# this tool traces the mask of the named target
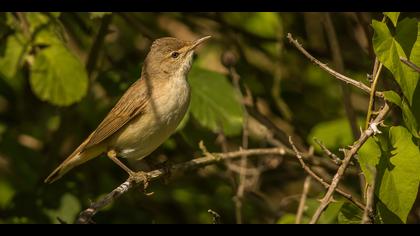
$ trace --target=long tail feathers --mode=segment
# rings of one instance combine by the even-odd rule
[[[53,171],[44,181],[46,183],[52,183],[54,182],[63,176],[63,175],[76,166],[82,163],[81,160],[81,153],[76,153],[75,155],[71,155]]]

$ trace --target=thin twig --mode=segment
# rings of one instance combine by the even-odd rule
[[[373,177],[373,180],[371,184],[370,182],[367,189],[366,200],[366,207],[365,207],[363,216],[362,220],[362,224],[373,224],[374,215],[373,214],[374,210],[373,204],[374,206],[374,196],[376,177],[376,172],[377,174],[376,168],[372,167],[370,170]]]
[[[310,222],[311,224],[315,224],[319,219],[322,213],[330,203],[332,199],[333,193],[336,191],[338,184],[342,177],[352,158],[358,151],[367,140],[367,139],[373,135],[377,133],[377,125],[380,124],[388,113],[390,109],[386,102],[384,106],[380,111],[377,117],[370,123],[369,128],[364,131],[361,135],[359,139],[352,145],[350,149],[345,152],[345,156],[341,165],[337,171],[333,179],[331,184],[312,218]]]
[[[303,169],[311,176],[316,180],[322,184],[325,188],[329,188],[332,186],[320,177],[315,173],[307,166],[303,160],[302,154],[300,153],[293,142],[291,137],[289,137],[289,143],[291,144],[294,151],[295,155],[299,161]],[[337,193],[341,194],[344,197],[353,203],[361,209],[364,209],[364,204],[354,198],[351,194],[347,193],[339,188],[336,188]]]
[[[302,220],[302,218],[305,208],[307,195],[309,191],[311,183],[311,176],[307,176],[305,179],[303,186],[302,194],[300,200],[298,210],[296,215],[296,219],[295,223],[298,224],[300,224]]]
[[[292,44],[312,62],[318,65],[319,67],[335,77],[336,78],[348,84],[350,84],[368,93],[370,93],[371,89],[366,85],[363,83],[350,78],[341,74],[337,72],[318,60],[305,50],[302,46],[298,41],[294,39],[290,33],[288,33],[287,37]],[[379,97],[383,97],[383,93],[376,90],[375,95]]]
[[[402,57],[400,57],[400,60],[405,64],[417,72],[420,73],[420,67],[415,64],[407,59]]]
[[[327,156],[331,158],[331,159],[336,165],[340,165],[342,162],[342,161],[338,156],[333,153],[318,140],[319,139],[314,138],[314,140],[321,148],[326,155],[327,153]]]
[[[247,159],[245,155],[243,155],[240,161],[239,183],[238,185],[236,194],[234,198],[235,204],[236,220],[237,224],[242,224],[242,203],[245,190],[246,180]],[[245,99],[241,90],[239,82],[240,77],[232,65],[230,68],[230,75],[233,81],[234,86],[237,91],[238,95],[240,96],[242,109],[243,113],[242,144],[242,148],[246,150],[248,147],[248,114],[245,105]]]
[[[371,90],[369,102],[366,119],[365,128],[366,129],[367,129],[370,123],[371,118],[373,109],[374,109],[373,104],[374,106],[375,98],[374,93],[376,90],[377,83],[383,66],[383,64],[379,62],[379,66],[375,73],[374,74],[374,78],[371,86]]]
[[[221,224],[221,219],[220,215],[216,212],[210,209],[209,208],[208,213],[212,215],[212,220],[213,224]]]
[[[223,153],[209,153],[206,150],[203,157],[197,158],[186,162],[155,170],[145,173],[149,182],[163,177],[169,171],[170,173],[181,172],[192,170],[219,162],[238,158],[244,155],[248,157],[250,156],[269,155],[294,155],[294,153],[287,152],[284,148],[268,148],[264,149],[252,149]],[[76,222],[77,223],[86,224],[91,222],[91,218],[100,210],[114,201],[133,187],[141,185],[142,183],[137,183],[131,182],[127,179],[126,181],[104,197],[97,201],[92,203],[89,208],[81,212]]]
[[[325,18],[324,25],[330,46],[332,52],[332,56],[334,64],[338,73],[344,73],[344,64],[339,43],[335,29],[329,13],[325,13]],[[358,138],[360,134],[357,122],[357,118],[353,107],[351,103],[351,91],[349,87],[341,83],[342,94],[343,102],[345,110],[351,129],[354,139]]]

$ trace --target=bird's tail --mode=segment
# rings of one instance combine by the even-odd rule
[[[75,167],[83,163],[88,161],[93,158],[101,154],[104,150],[99,146],[95,147],[94,147],[81,151],[79,150],[83,149],[80,147],[77,149],[65,160],[43,181],[46,183],[51,183],[59,179],[60,178],[69,171]]]

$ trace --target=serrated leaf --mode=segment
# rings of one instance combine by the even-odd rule
[[[222,128],[225,134],[229,136],[240,134],[243,120],[243,113],[241,105],[234,89],[225,76],[221,74],[196,67],[193,67],[189,74],[189,81],[191,88],[191,100],[190,111],[193,117],[203,126],[210,129],[215,132]]]
[[[398,18],[400,14],[400,12],[384,12],[384,16],[385,15],[390,19],[394,26],[396,26],[398,21]]]
[[[402,100],[401,98],[396,92],[392,91],[385,91],[384,93],[385,99],[393,103],[401,108],[402,112],[402,114],[405,125],[414,137],[419,138],[420,138],[420,132],[419,127],[420,117],[415,117],[412,111],[415,109],[411,109],[409,104],[405,101],[405,99]],[[412,102],[417,103],[417,100]]]
[[[400,61],[400,57],[409,58],[406,52],[411,51],[410,45],[413,47],[412,43],[416,41],[418,28],[415,19],[410,19],[406,18],[397,24],[397,29],[394,37],[385,23],[373,20],[372,25],[375,32],[373,38],[373,46],[376,54],[381,63],[388,69],[391,71],[408,101],[409,106],[412,104],[413,96],[415,90],[419,79],[419,75],[411,70]]]
[[[35,57],[34,63],[31,69],[30,84],[33,91],[41,100],[50,102],[50,103],[61,106],[65,106],[70,105],[80,100],[87,93],[88,77],[84,67],[84,66],[77,57],[72,54],[67,48],[59,44],[54,44],[40,51]]]
[[[380,143],[382,154],[378,167],[377,183],[376,184],[375,193],[387,209],[398,217],[402,222],[406,222],[408,214],[412,207],[416,198],[419,185],[420,177],[419,173],[420,167],[420,154],[419,147],[413,143],[412,136],[406,128],[399,126],[394,126],[389,129],[388,140],[382,139]],[[387,223],[385,218],[383,223]]]
[[[344,204],[341,208],[339,213],[338,214],[338,223],[341,224],[360,224],[362,220],[363,212],[357,207],[352,204],[348,203],[344,203]]]

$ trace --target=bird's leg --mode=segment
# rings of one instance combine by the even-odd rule
[[[107,156],[116,164],[126,171],[129,175],[129,180],[138,183],[143,183],[144,185],[144,189],[146,189],[148,185],[149,179],[148,175],[144,172],[143,171],[135,172],[130,169],[120,161],[117,157],[115,150],[110,150],[107,152]]]

